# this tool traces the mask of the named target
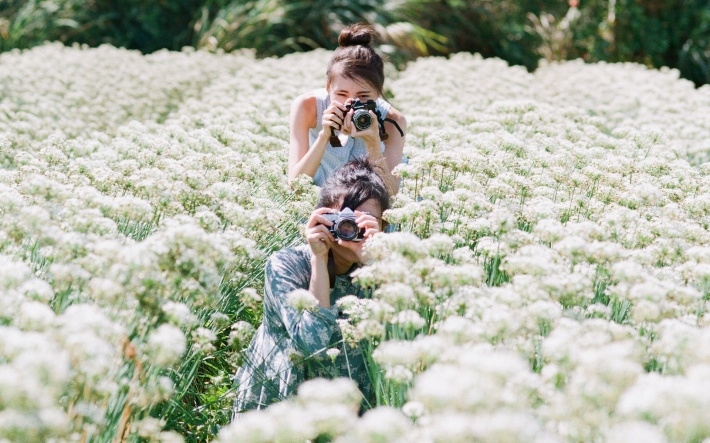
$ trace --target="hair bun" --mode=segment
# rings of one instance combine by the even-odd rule
[[[368,46],[370,43],[374,34],[374,29],[368,25],[359,23],[348,26],[342,30],[339,36],[338,41],[339,46],[343,47],[360,45],[364,46]]]

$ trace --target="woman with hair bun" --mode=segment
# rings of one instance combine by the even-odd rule
[[[302,173],[312,177],[315,184],[321,186],[334,170],[351,160],[367,156],[372,163],[376,165],[386,184],[390,196],[398,191],[399,179],[391,173],[401,161],[405,141],[406,123],[405,116],[382,98],[384,82],[384,62],[370,45],[374,32],[371,26],[356,23],[342,30],[338,38],[339,47],[335,50],[327,68],[325,88],[312,91],[297,97],[292,104],[290,114],[290,139],[288,173],[290,181]],[[370,100],[374,101],[376,109],[365,109],[370,115],[373,123],[366,129],[358,129],[353,122],[356,100],[363,104]]]

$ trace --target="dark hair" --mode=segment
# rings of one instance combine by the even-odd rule
[[[339,74],[350,80],[363,80],[375,89],[380,96],[384,87],[384,61],[369,44],[376,33],[373,28],[367,24],[357,23],[346,27],[341,32],[338,39],[339,46],[335,51],[329,63],[326,74],[328,85],[332,80],[334,75]]]
[[[376,199],[382,212],[389,209],[390,203],[389,195],[383,178],[376,172],[376,168],[368,158],[361,158],[350,161],[339,168],[326,180],[321,189],[318,207],[327,207],[334,208],[339,205],[339,210],[346,208],[355,209],[369,199]]]

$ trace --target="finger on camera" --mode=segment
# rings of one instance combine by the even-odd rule
[[[363,227],[364,227],[369,224],[370,225],[376,225],[378,224],[378,220],[373,216],[368,214],[362,214],[358,216],[357,216],[355,221],[358,226]]]
[[[340,120],[337,116],[333,115],[326,115],[323,120],[324,125],[331,126],[339,126],[342,124],[342,120]]]
[[[318,225],[326,224],[327,226],[331,226],[332,222],[323,217],[323,214],[327,214],[333,210],[329,208],[319,208],[311,214],[306,224],[306,228],[312,228]]]
[[[377,223],[373,222],[365,222],[363,223],[357,223],[358,228],[362,230],[363,229],[374,229],[379,227]]]
[[[314,219],[315,220],[317,225],[323,226],[323,225],[327,226],[331,226],[333,225],[333,221],[329,220],[322,215],[316,215],[315,214]]]
[[[354,212],[357,221],[362,221],[370,219],[372,220],[376,220],[376,219],[371,213],[358,210],[355,210]]]
[[[364,233],[362,237],[369,238],[380,232],[382,232],[377,228],[367,228]]]
[[[337,110],[334,109],[324,114],[329,117],[335,121],[342,121],[343,117],[342,113]]]
[[[332,208],[323,206],[325,207],[320,207],[311,212],[311,216],[330,213],[335,212],[336,210]]]
[[[360,242],[356,242],[345,240],[341,238],[339,238],[335,241],[338,245],[343,247],[347,249],[355,249],[362,243]]]
[[[353,128],[352,119],[346,116],[344,119],[343,123],[342,125],[343,129],[347,130],[351,132],[355,132],[357,131],[353,131]]]
[[[310,229],[309,234],[314,234],[312,235],[318,234],[326,237],[331,240],[335,240],[332,234],[328,228],[322,224],[318,224]]]
[[[334,115],[336,115],[342,118],[346,115],[347,111],[347,107],[345,105],[335,102],[334,102],[329,109],[330,112]]]
[[[308,243],[313,243],[313,242],[326,244],[326,245],[330,246],[334,240],[329,233],[317,232],[313,232],[307,236]]]

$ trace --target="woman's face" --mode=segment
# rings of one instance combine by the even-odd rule
[[[359,261],[358,256],[362,249],[364,242],[362,241],[358,242],[339,240],[331,246],[331,248],[334,254],[344,261],[355,263]],[[356,208],[350,208],[355,211],[367,212],[378,220],[380,232],[382,229],[382,212],[378,202],[374,199],[368,199]],[[340,208],[334,208],[337,210]]]
[[[337,102],[345,104],[348,99],[359,99],[363,102],[370,100],[376,100],[379,96],[376,90],[366,82],[361,80],[359,81],[347,78],[339,74],[335,74],[327,87],[331,102]]]

